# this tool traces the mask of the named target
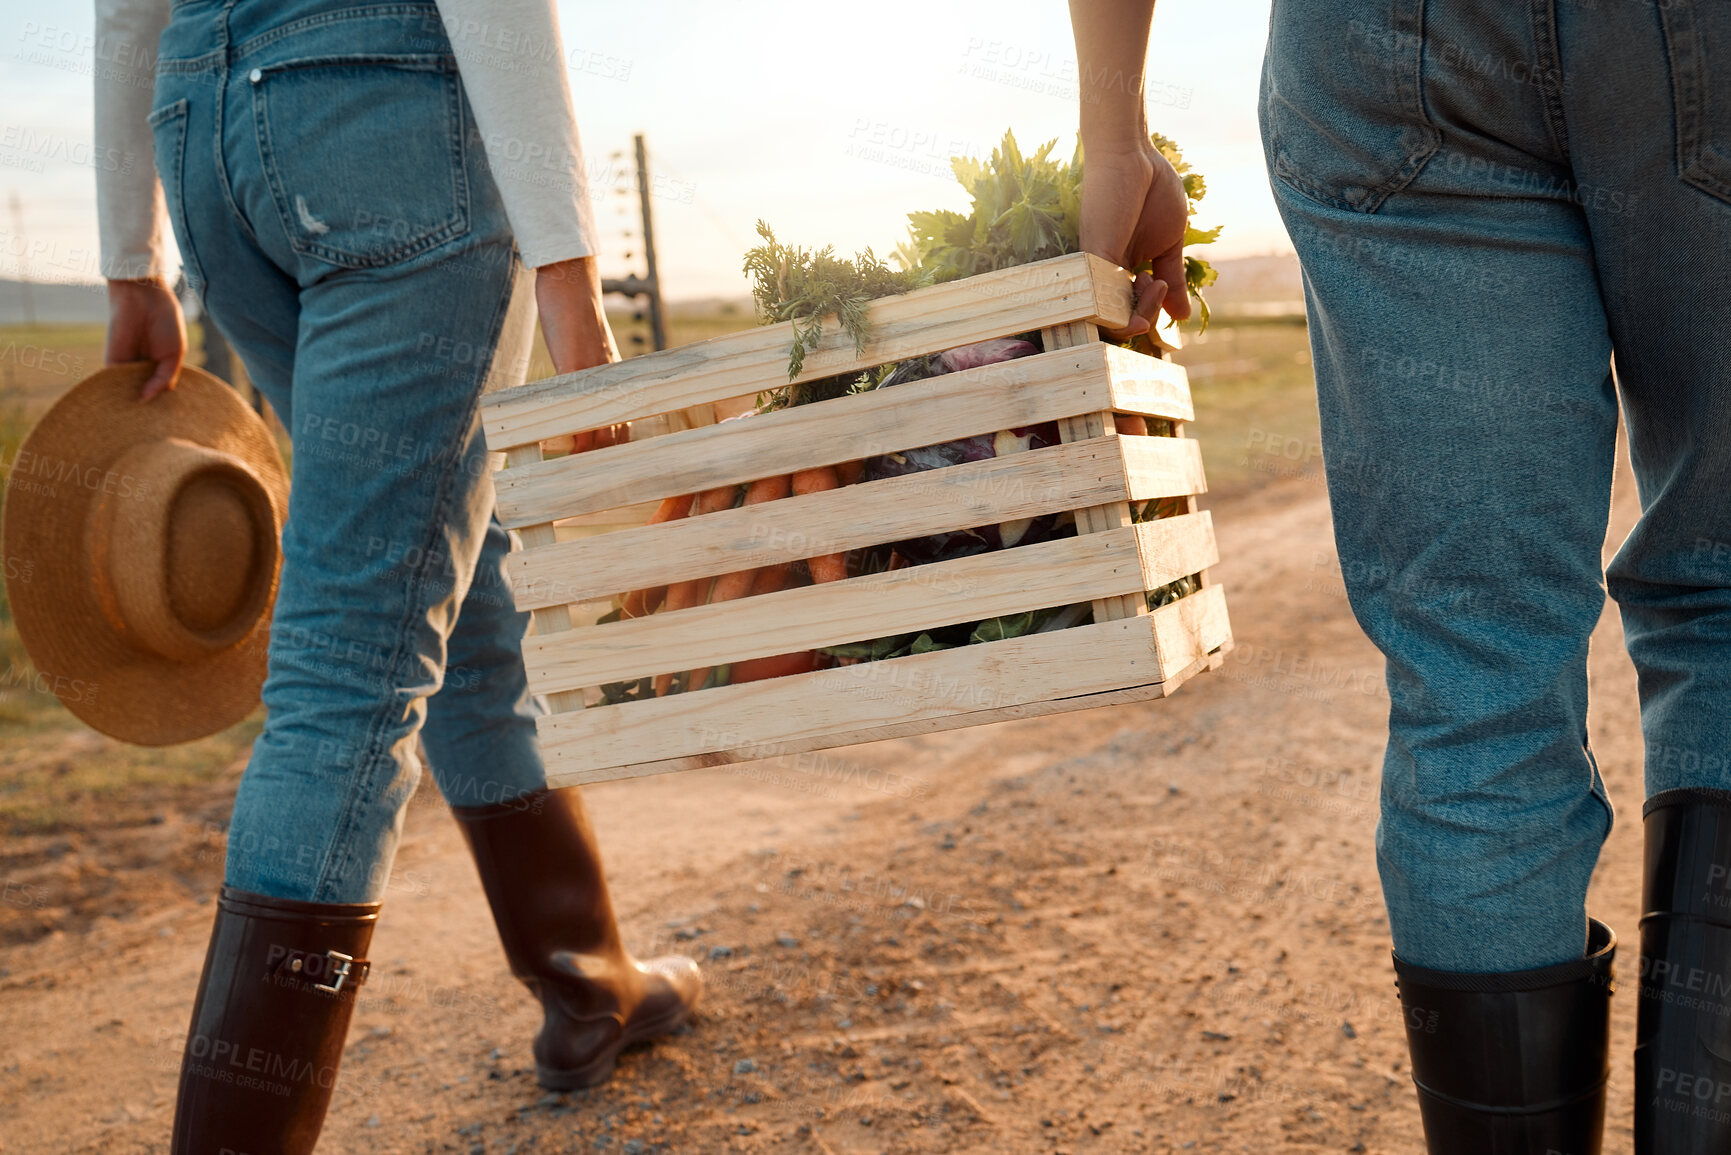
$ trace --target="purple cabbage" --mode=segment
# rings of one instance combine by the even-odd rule
[[[1057,424],[1049,422],[868,458],[865,463],[864,481],[880,480],[1057,444],[1060,440]],[[1014,545],[1042,541],[1057,536],[1059,514],[1050,514],[1031,519],[984,526],[898,542],[893,547],[912,563],[919,564],[982,553]],[[999,338],[901,362],[880,384],[882,388],[1032,355],[1041,351],[1030,342],[1012,338]]]

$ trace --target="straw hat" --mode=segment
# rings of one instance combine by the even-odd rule
[[[244,718],[259,701],[280,562],[279,533],[287,506],[288,482],[272,434],[230,386],[196,368],[182,368],[177,389],[141,403],[136,395],[152,366],[136,363],[105,368],[73,387],[38,421],[8,469],[0,542],[12,612],[42,689],[53,691],[73,714],[104,734],[142,745],[166,745],[207,736]]]

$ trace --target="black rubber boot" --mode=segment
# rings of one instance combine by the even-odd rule
[[[357,988],[364,982],[370,965],[365,957],[379,909],[379,904],[316,904],[271,898],[225,887],[222,891],[182,1060],[171,1155],[307,1155],[314,1150],[335,1084]]]
[[[1707,789],[1678,789],[1655,795],[1644,809],[1646,849],[1641,927],[1641,980],[1636,1053],[1635,1144],[1636,1155],[1720,1155],[1731,1150],[1731,792]]]
[[[1433,1155],[1600,1155],[1607,1092],[1609,1017],[1615,935],[1601,923],[1591,922],[1587,956],[1547,968],[1501,974],[1468,974],[1427,970],[1394,960],[1428,1150]]]

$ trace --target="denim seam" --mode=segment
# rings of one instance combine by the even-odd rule
[[[1561,54],[1557,34],[1555,0],[1532,0],[1533,29],[1536,61],[1544,78],[1540,85],[1540,98],[1548,128],[1561,160],[1566,162],[1570,155],[1569,135],[1559,80],[1562,76]]]
[[[205,71],[218,71],[224,59],[224,54],[220,51],[214,51],[197,57],[187,58],[159,58],[156,65],[156,76],[168,74],[183,75],[194,74]]]
[[[346,268],[382,268],[408,261],[469,234],[471,226],[461,82],[455,71],[441,68],[447,107],[447,145],[450,151],[450,185],[453,204],[453,217],[421,237],[376,255],[353,254],[338,248],[298,239],[290,223],[292,217],[282,176],[276,164],[269,123],[269,99],[264,85],[253,85],[254,128],[267,185],[278,210],[280,222],[291,251]],[[365,62],[386,63],[390,58],[372,57]]]
[[[184,179],[186,141],[190,128],[190,102],[183,98],[149,114],[148,121],[153,132],[170,121],[178,121],[172,157],[166,158],[158,151],[157,166],[159,175],[164,169],[165,158],[174,180],[173,196],[167,195],[168,189],[164,189],[167,210],[170,214],[181,249],[182,263],[195,290],[202,295],[204,288],[204,277],[188,225],[185,204]]]
[[[419,655],[418,648],[411,643],[413,635],[425,618],[424,599],[441,529],[448,524],[455,477],[467,471],[461,467],[441,471],[420,562],[412,572],[409,598],[403,616],[398,625],[396,649],[385,668],[392,674],[392,686],[404,680],[396,674],[405,660]],[[373,797],[376,772],[388,751],[376,748],[384,738],[387,719],[395,714],[397,705],[392,691],[375,714],[363,747],[367,757],[363,771],[355,777],[313,892],[320,895],[337,879],[332,877],[333,857],[344,847],[363,799]],[[500,337],[517,285],[513,267],[497,302],[488,332],[491,352],[484,369],[478,365],[469,390],[469,402],[462,428],[471,426],[479,409],[482,391],[497,353]]]
[[[433,4],[410,4],[379,5],[353,8],[305,17],[252,37],[235,47],[233,57],[237,60],[259,49],[290,35],[315,28],[356,20],[415,15],[430,16],[439,21],[440,31],[444,29],[437,6]]]
[[[223,131],[226,120],[228,89],[232,72],[229,61],[228,23],[236,0],[227,0],[217,20],[218,53],[222,59],[216,80],[214,98],[213,159],[216,181],[226,206],[241,232],[252,245],[262,249],[255,231],[233,195],[225,154]]]

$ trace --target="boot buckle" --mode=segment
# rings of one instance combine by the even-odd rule
[[[288,972],[297,979],[308,982],[313,989],[336,995],[346,987],[356,987],[364,982],[370,968],[369,960],[359,959],[342,952],[328,949],[320,952],[292,950],[276,966],[274,973]],[[326,981],[321,981],[320,976],[325,976]]]
[[[354,960],[353,956],[328,949],[325,953],[329,968],[329,973],[335,978],[332,983],[317,982],[313,984],[315,989],[334,994],[339,993],[352,972]]]

